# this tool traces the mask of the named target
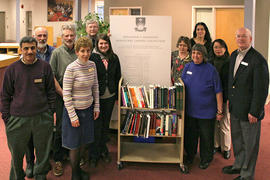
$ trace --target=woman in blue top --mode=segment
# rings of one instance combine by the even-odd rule
[[[214,129],[215,119],[219,120],[223,117],[222,107],[223,103],[221,82],[218,73],[213,65],[206,63],[207,59],[207,50],[203,45],[199,44],[195,44],[192,48],[192,60],[194,61],[186,65],[183,71],[182,76],[182,80],[184,81],[186,89],[186,114],[185,125],[184,144],[187,155],[184,162],[188,165],[191,165],[196,154],[197,150],[198,143],[198,139],[200,139],[200,158],[201,158],[199,167],[202,169],[206,169],[209,165],[213,158]]]

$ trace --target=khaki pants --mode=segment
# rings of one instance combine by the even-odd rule
[[[12,156],[11,163],[10,180],[19,180],[24,179],[23,162],[23,158],[26,151],[27,145],[30,139],[31,135],[33,136],[33,142],[35,150],[36,156],[36,162],[34,168],[34,176],[42,175],[46,175],[50,169],[49,156],[50,149],[52,140],[53,116],[51,112],[44,112],[33,116],[25,117],[21,117],[11,116],[8,121],[6,125],[6,131],[8,146]]]
[[[214,143],[214,147],[221,147],[222,152],[223,151],[227,151],[231,149],[231,140],[230,123],[230,114],[228,110],[227,105],[225,102],[223,105],[224,115],[224,116],[221,121],[216,121],[215,126]]]

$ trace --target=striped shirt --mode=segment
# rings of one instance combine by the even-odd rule
[[[67,66],[64,76],[63,81],[63,97],[64,103],[69,115],[71,121],[79,120],[76,114],[75,109],[81,109],[79,110],[85,109],[91,106],[94,101],[94,112],[100,112],[99,105],[99,91],[96,66],[94,62],[88,61],[84,63],[78,59]]]

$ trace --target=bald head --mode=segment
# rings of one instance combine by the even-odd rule
[[[37,47],[41,49],[46,47],[47,43],[48,36],[48,32],[46,28],[44,27],[39,27],[35,29],[34,32],[34,36],[38,42],[38,43]]]
[[[251,46],[252,38],[251,32],[248,28],[242,27],[243,28],[239,28],[236,32],[236,40],[238,47],[240,50],[244,50],[250,47]]]

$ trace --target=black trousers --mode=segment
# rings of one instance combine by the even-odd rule
[[[114,96],[106,99],[100,99],[100,114],[99,118],[94,121],[94,141],[95,142],[91,143],[89,153],[89,158],[94,159],[99,159],[101,154],[103,153],[107,154],[109,152],[107,147],[106,144],[109,140],[109,135],[108,137],[109,131],[109,126],[113,108],[115,103],[116,97]]]
[[[187,116],[186,117],[185,121],[184,136],[184,147],[188,158],[193,160],[196,154],[199,140],[200,138],[200,154],[201,162],[211,162],[213,158],[214,135],[214,129],[215,119],[200,119]]]
[[[53,135],[53,149],[52,147],[53,153],[53,158],[55,162],[60,161],[62,162],[65,154],[66,155],[68,156],[68,150],[62,147],[62,127],[63,109],[64,105],[63,98],[59,95],[57,93],[56,100],[56,104],[55,102],[56,108],[56,129]]]

